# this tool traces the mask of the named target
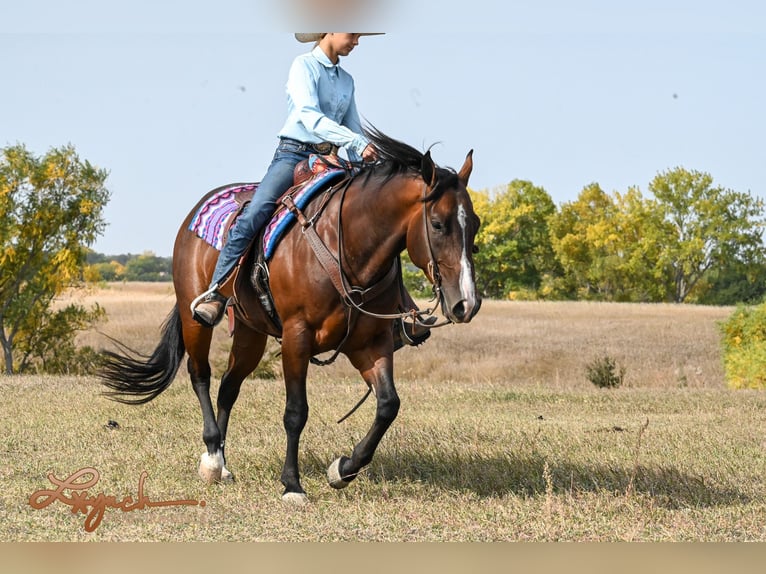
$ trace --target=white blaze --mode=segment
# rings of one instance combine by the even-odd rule
[[[461,204],[458,208],[458,220],[462,233],[462,249],[461,260],[460,287],[462,296],[466,301],[468,309],[473,309],[476,303],[476,298],[475,285],[472,279],[472,273],[471,264],[468,257],[466,242],[466,234],[467,214],[464,206]]]

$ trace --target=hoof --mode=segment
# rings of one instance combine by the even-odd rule
[[[201,455],[198,473],[201,479],[207,484],[213,484],[221,481],[224,464],[223,457],[220,451],[212,455],[211,455],[206,452]]]
[[[307,495],[304,493],[288,492],[282,495],[282,501],[285,503],[295,507],[304,506],[309,503]]]
[[[232,483],[235,481],[234,475],[224,466],[222,469],[221,474],[221,479],[220,477],[221,482]]]
[[[340,473],[340,464],[343,457],[339,457],[327,468],[327,477],[329,485],[333,488],[338,489],[342,489],[346,487],[350,484],[350,481],[343,478]]]

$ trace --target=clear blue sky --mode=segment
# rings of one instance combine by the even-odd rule
[[[648,0],[630,3],[601,0],[469,1],[437,0],[358,1],[367,11],[352,14],[346,29],[388,32],[386,36],[365,38],[343,64],[356,78],[358,107],[368,122],[421,150],[439,141],[432,153],[440,165],[459,167],[468,149],[475,148],[472,188],[491,189],[522,178],[545,188],[557,204],[573,200],[587,183],[598,182],[608,193],[638,186],[645,194],[650,180],[659,172],[678,166],[710,173],[717,184],[766,198],[766,3],[753,0]],[[120,4],[101,0],[5,0],[0,7],[0,146],[22,143],[36,153],[71,142],[82,157],[111,172],[106,185],[113,194],[105,213],[109,225],[94,249],[107,254],[151,252],[169,256],[181,220],[202,194],[226,182],[259,180],[268,165],[285,112],[284,82],[292,58],[311,47],[294,41],[291,30],[310,28],[293,9],[304,0],[273,2],[246,0],[134,0]]]

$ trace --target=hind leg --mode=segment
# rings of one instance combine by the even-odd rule
[[[233,480],[233,476],[225,466],[225,445],[228,426],[231,411],[238,397],[242,383],[246,377],[252,373],[259,363],[265,350],[268,336],[254,331],[237,321],[234,331],[232,347],[230,352],[227,371],[222,378],[217,400],[217,424],[220,434],[220,448],[224,466],[222,467],[221,480],[228,481]]]
[[[177,237],[174,250],[173,269],[174,286],[182,324],[183,338],[188,356],[187,366],[193,390],[199,401],[203,419],[203,440],[206,446],[206,452],[202,455],[199,467],[200,477],[207,483],[220,481],[223,467],[223,455],[221,447],[221,437],[210,396],[210,384],[211,370],[209,362],[209,353],[213,332],[212,328],[204,327],[193,319],[190,307],[192,300],[207,286],[219,252],[188,231],[188,217]]]
[[[213,330],[196,324],[189,324],[189,321],[184,321],[184,339],[187,343],[188,360],[187,365],[191,380],[192,387],[199,402],[203,418],[203,430],[202,437],[206,447],[206,451],[201,457],[198,473],[202,480],[210,484],[221,480],[223,465],[224,461],[221,443],[221,434],[217,424],[215,415],[210,396],[210,388],[211,370],[208,357]]]

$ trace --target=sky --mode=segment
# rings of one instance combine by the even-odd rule
[[[105,254],[153,252],[168,257],[181,221],[204,193],[225,183],[259,181],[269,164],[285,114],[285,82],[291,61],[312,46],[296,42],[291,31],[335,28],[385,32],[385,36],[364,37],[342,64],[355,78],[357,104],[363,119],[382,131],[423,151],[430,147],[438,165],[460,168],[469,149],[474,149],[474,169],[469,186],[475,190],[499,190],[517,178],[544,188],[558,205],[575,199],[584,187],[596,181],[608,194],[637,186],[645,195],[656,174],[678,167],[710,173],[715,184],[766,199],[766,3],[755,0],[645,0],[631,3],[602,0],[217,0],[139,0],[107,2],[100,0],[1,0],[0,17],[0,147],[22,143],[36,155],[72,143],[81,158],[107,170],[111,198],[104,212],[108,227],[92,248]]]

